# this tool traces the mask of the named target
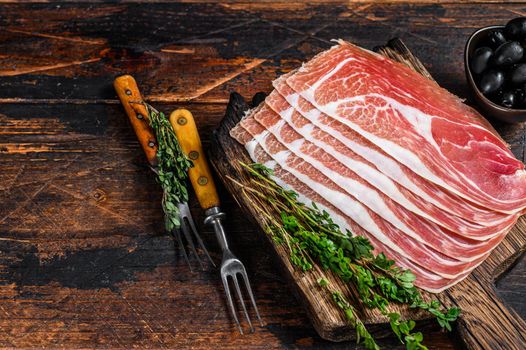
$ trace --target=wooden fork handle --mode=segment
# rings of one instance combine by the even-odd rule
[[[153,131],[149,125],[148,116],[148,112],[136,82],[132,76],[128,75],[124,75],[114,79],[114,87],[119,97],[134,130],[138,140],[144,152],[149,163],[154,167],[157,163],[157,141]]]
[[[218,207],[220,203],[215,184],[205,155],[194,119],[190,111],[183,109],[179,109],[172,112],[169,119],[174,130],[182,150],[193,163],[193,167],[189,169],[189,177],[201,207],[206,210],[214,207]]]

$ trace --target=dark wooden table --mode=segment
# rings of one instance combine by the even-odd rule
[[[393,4],[307,5],[292,2],[251,4],[234,2],[221,4],[88,4],[84,3],[0,4],[0,347],[104,348],[251,349],[290,348],[355,348],[352,343],[333,344],[318,338],[268,253],[268,247],[223,188],[219,188],[228,217],[227,227],[234,251],[245,261],[266,326],[251,335],[240,336],[229,319],[217,270],[210,267],[192,274],[174,249],[172,239],[163,233],[159,189],[149,170],[112,87],[113,77],[125,73],[135,75],[148,101],[167,113],[178,106],[193,110],[206,146],[212,130],[222,117],[229,92],[235,90],[248,97],[258,91],[269,91],[271,80],[331,45],[329,39],[344,38],[370,49],[397,35],[403,39],[442,85],[460,96],[467,96],[462,61],[463,46],[468,35],[480,26],[504,23],[510,18],[526,14],[525,4]],[[496,285],[500,295],[521,315],[526,318],[526,263],[524,259]],[[520,160],[525,160],[525,125],[496,125]],[[447,335],[428,325],[424,330],[430,349],[454,349],[456,334]],[[216,262],[221,253],[211,230],[199,225]],[[402,349],[394,338],[381,341],[385,349]],[[192,198],[193,216],[201,223],[203,215]]]

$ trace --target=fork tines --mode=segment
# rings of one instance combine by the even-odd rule
[[[232,278],[236,291],[236,293],[250,328],[251,332],[255,332],[249,315],[247,310],[239,284],[237,275],[239,274],[243,280],[250,299],[258,320],[263,327],[263,325],[255,300],[248,278],[244,265],[236,258],[233,256],[223,260],[221,268],[221,276],[225,290],[230,311],[230,312],[236,323],[241,334],[243,334],[243,331],[237,316],[229,284],[228,277]]]
[[[184,236],[186,243],[190,249],[191,253],[199,263],[200,267],[204,270],[205,268],[194,244],[194,236],[198,244],[205,254],[210,262],[215,268],[215,264],[211,258],[197,230],[187,203],[179,203],[178,207],[180,214],[181,229],[177,229],[173,232],[178,244],[181,248],[184,257],[191,271],[193,271],[192,266],[189,259],[189,255],[186,250],[185,244],[183,243],[182,236]]]

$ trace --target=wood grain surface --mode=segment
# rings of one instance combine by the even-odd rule
[[[250,336],[240,336],[229,318],[218,273],[210,265],[204,272],[190,272],[169,237],[163,234],[159,189],[146,166],[142,151],[113,90],[112,81],[118,74],[134,74],[146,99],[167,113],[176,108],[189,108],[196,119],[205,147],[224,112],[230,91],[240,91],[245,97],[271,89],[270,81],[330,45],[329,39],[342,37],[370,49],[397,35],[403,39],[440,84],[460,96],[468,97],[461,58],[467,36],[480,26],[503,23],[526,12],[525,4],[376,4],[372,3],[309,5],[294,1],[283,3],[166,4],[116,3],[1,3],[0,13],[0,347],[9,348],[195,348],[265,349],[278,348],[342,349],[354,348],[353,343],[330,343],[319,339],[268,252],[269,245],[255,234],[255,227],[246,219],[226,191],[220,187],[221,200],[228,217],[226,224],[233,251],[245,262],[266,325]],[[525,319],[526,267],[524,258],[496,284],[496,293]],[[525,125],[494,124],[519,159],[525,160]],[[443,334],[433,325],[423,325],[430,349],[453,349],[458,342],[455,334]],[[220,260],[220,251],[209,228],[199,226],[215,260]],[[386,338],[379,343],[387,349],[402,349],[396,339]],[[193,197],[190,203],[195,219],[200,223],[204,217]]]

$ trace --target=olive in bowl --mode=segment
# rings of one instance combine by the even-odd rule
[[[526,17],[512,19],[506,26],[491,26],[479,29],[471,35],[467,42],[464,55],[466,76],[475,100],[483,111],[492,117],[511,123],[526,121]]]

